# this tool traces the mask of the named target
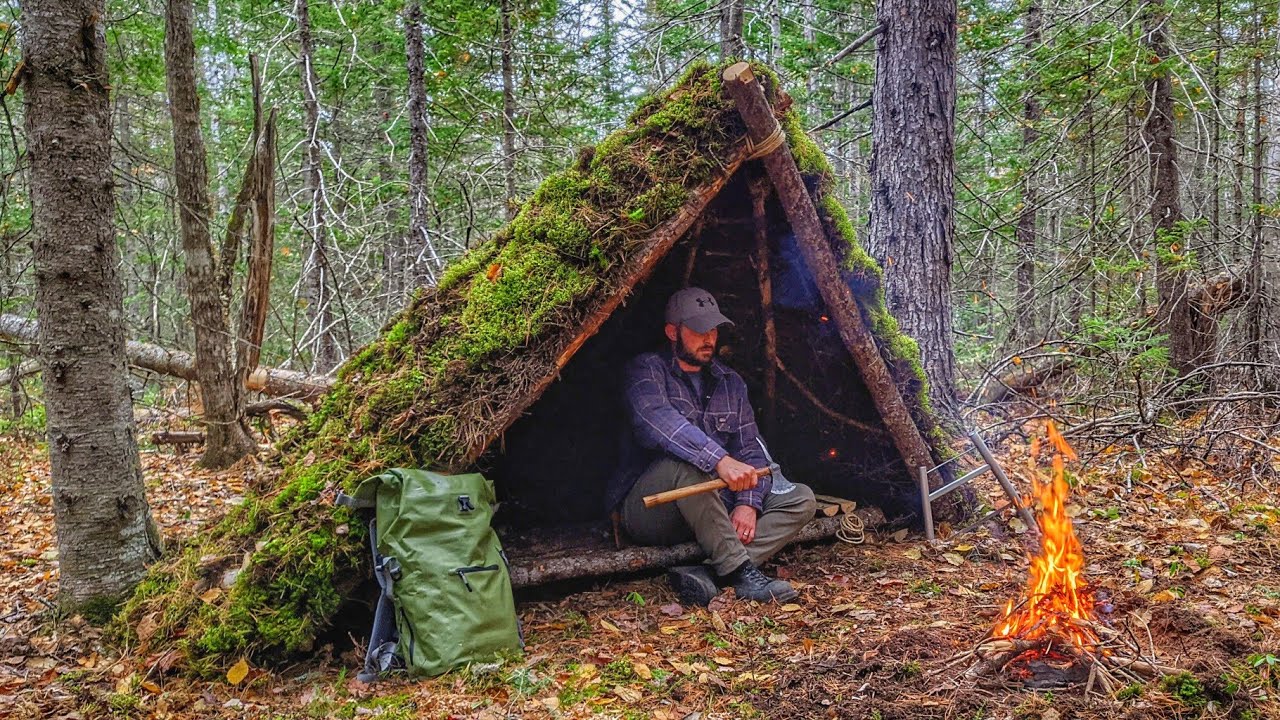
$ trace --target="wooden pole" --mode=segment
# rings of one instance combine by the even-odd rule
[[[805,259],[842,339],[853,358],[876,406],[891,434],[895,446],[908,469],[934,466],[932,453],[911,416],[896,383],[882,357],[849,287],[842,279],[836,258],[790,150],[785,141],[777,149],[762,158],[769,177],[777,192]],[[754,76],[748,63],[741,62],[728,67],[723,74],[724,86],[734,101],[747,127],[750,140],[757,145],[762,144],[781,129],[759,83]]]
[[[767,187],[763,178],[750,184],[755,240],[755,263],[760,294],[766,359],[764,371],[764,383],[765,403],[763,409],[763,428],[766,434],[776,429],[776,382],[778,365],[776,328],[774,319],[768,241],[768,224],[766,211]]]

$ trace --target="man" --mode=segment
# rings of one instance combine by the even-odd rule
[[[733,323],[721,313],[714,298],[705,290],[690,287],[673,294],[665,309],[665,334],[671,346],[665,351],[642,354],[626,366],[624,383],[631,425],[619,468],[611,482],[608,497],[611,508],[620,511],[623,528],[632,539],[645,545],[669,545],[695,538],[709,557],[707,565],[672,568],[668,577],[684,602],[706,605],[719,591],[716,581],[733,586],[738,597],[762,601],[788,601],[797,595],[789,583],[765,576],[758,567],[787,543],[814,516],[815,498],[810,488],[798,484],[787,494],[771,494],[772,477],[757,477],[754,469],[768,466],[743,378],[715,358],[719,327]],[[644,496],[706,481],[712,473],[727,482],[728,489],[696,495],[652,508],[643,507]]]

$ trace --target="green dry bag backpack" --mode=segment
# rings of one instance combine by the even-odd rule
[[[522,645],[506,556],[490,523],[496,499],[493,484],[481,474],[447,475],[423,470],[393,469],[360,482],[353,496],[340,495],[339,504],[374,509],[376,515],[369,523],[375,573],[381,592],[361,680],[370,682],[389,669],[403,667],[415,675],[438,675],[474,661],[492,660],[500,651],[519,650]]]

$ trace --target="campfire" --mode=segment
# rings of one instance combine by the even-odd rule
[[[1097,689],[1110,695],[1130,682],[1140,682],[1151,675],[1178,672],[1174,669],[1140,657],[1141,649],[1125,642],[1124,635],[1097,617],[1094,592],[1084,577],[1084,553],[1066,508],[1069,489],[1065,474],[1066,461],[1078,459],[1075,452],[1050,421],[1046,430],[1052,453],[1052,473],[1047,477],[1033,467],[1040,452],[1040,437],[1034,438],[1031,449],[1033,495],[1038,505],[1039,549],[1031,556],[1027,583],[1021,599],[1009,601],[989,634],[976,647],[953,658],[948,667],[967,659],[976,660],[965,676],[987,683],[1020,685],[1030,688],[1060,688],[1083,684],[1087,693]]]

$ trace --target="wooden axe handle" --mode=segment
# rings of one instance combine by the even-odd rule
[[[723,479],[715,478],[702,483],[686,486],[644,497],[643,502],[646,508],[651,508],[656,505],[663,504],[699,494],[721,489],[727,487],[727,483]],[[757,478],[769,475],[772,471],[771,467],[754,469]]]

